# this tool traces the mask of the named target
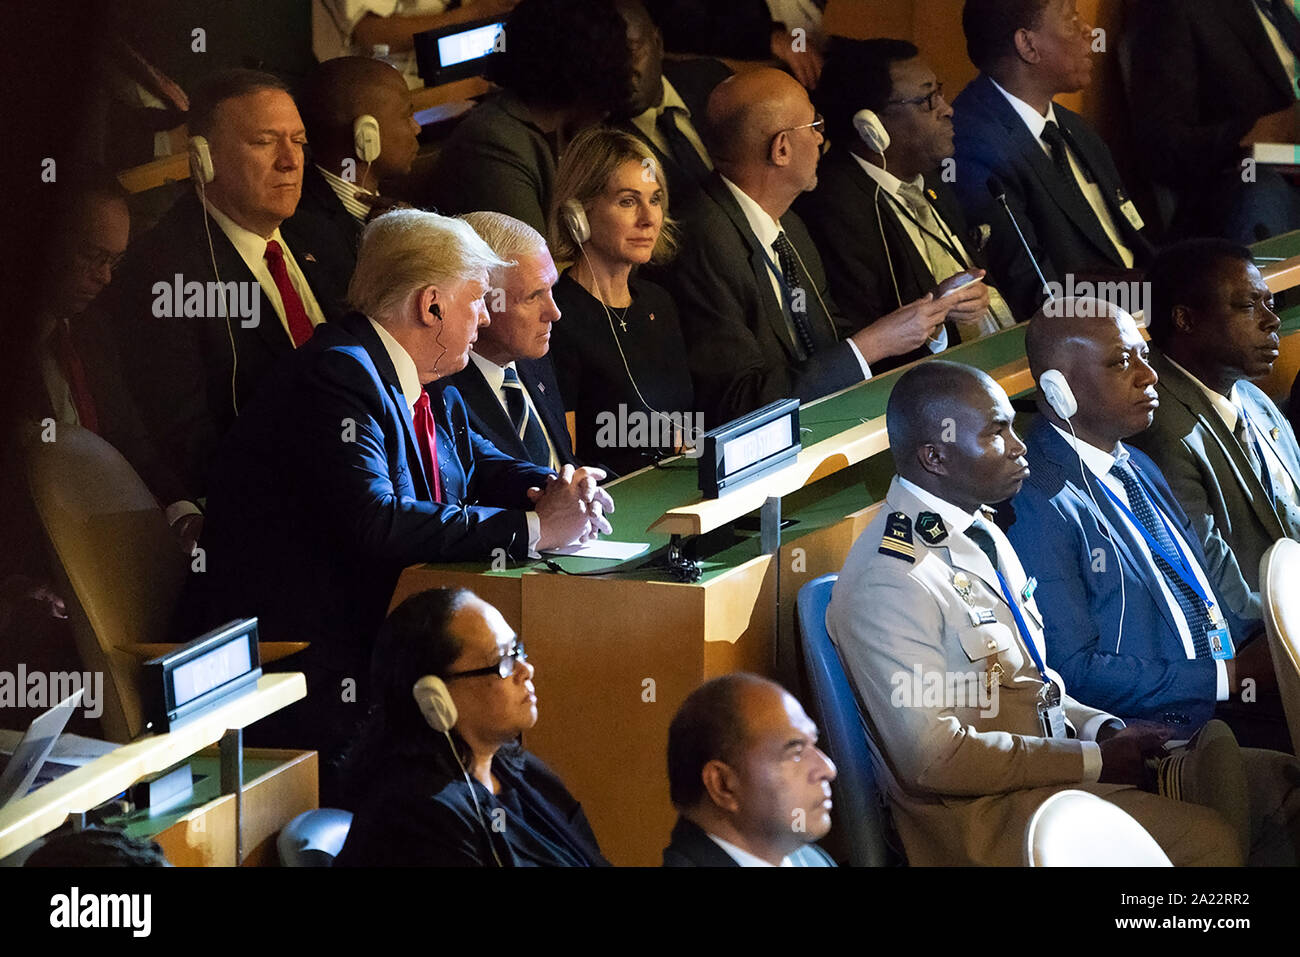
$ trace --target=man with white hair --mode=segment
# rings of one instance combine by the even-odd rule
[[[507,454],[556,470],[567,464],[576,465],[565,419],[565,407],[549,356],[551,326],[562,316],[551,293],[560,276],[542,235],[525,222],[495,211],[465,213],[462,217],[506,264],[491,271],[486,301],[492,321],[481,332],[466,367],[451,380],[466,402],[471,426]]]
[[[602,513],[613,508],[609,495],[595,487],[602,472],[565,467],[560,474],[508,457],[472,429],[462,397],[444,380],[464,368],[478,329],[489,322],[484,300],[490,271],[504,264],[465,222],[409,208],[379,216],[364,231],[347,299],[356,311],[322,327],[305,346],[288,357],[233,426],[214,470],[204,542],[204,568],[187,603],[191,625],[208,626],[237,617],[258,615],[262,640],[310,641],[308,650],[285,661],[288,668],[307,672],[309,698],[253,729],[270,745],[316,748],[322,755],[322,799],[332,798],[333,767],[366,711],[369,653],[403,568],[414,563],[525,558],[539,549],[562,547],[611,530]]]

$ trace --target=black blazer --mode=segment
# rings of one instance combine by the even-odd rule
[[[234,421],[236,402],[242,410],[277,359],[293,352],[292,342],[265,293],[259,289],[259,322],[249,329],[237,318],[226,323],[218,310],[213,316],[169,318],[154,315],[157,282],[171,286],[179,273],[182,282],[214,283],[213,256],[222,282],[256,283],[256,279],[216,223],[208,223],[213,250],[209,253],[204,211],[196,194],[185,193],[151,230],[133,241],[123,263],[102,298],[142,420],[162,453],[171,461],[185,487],[187,499],[199,499],[207,494],[208,475],[216,445]],[[342,300],[353,264],[335,261],[327,246],[298,242],[282,233],[327,319],[338,317],[327,305]]]
[[[533,123],[525,106],[512,92],[504,91],[487,98],[467,114],[444,143],[431,176],[430,207],[448,216],[481,210],[498,211],[522,220],[545,235],[557,162],[556,140]]]
[[[495,867],[498,860],[504,867],[607,866],[582,807],[545,763],[528,752],[509,754],[498,752],[493,761],[493,772],[501,786],[501,793],[492,795],[476,781],[471,785],[446,756],[423,753],[407,744],[408,753],[394,754],[380,765],[381,771],[369,781],[369,792],[356,809],[354,820],[334,866],[393,867]]]
[[[1093,211],[1077,191],[1067,186],[1046,152],[990,78],[982,73],[954,100],[956,179],[953,187],[970,222],[991,224],[992,234],[987,249],[990,267],[1003,283],[1002,292],[1016,316],[1031,316],[1046,297],[1008,215],[990,194],[986,183],[993,173],[1001,179],[1010,206],[1048,281],[1065,284],[1065,273],[1122,270],[1123,263]],[[1123,242],[1132,250],[1136,267],[1144,267],[1152,257],[1153,249],[1140,231],[1134,229],[1120,207],[1129,199],[1107,146],[1081,116],[1057,104],[1053,107],[1058,122],[1098,181]]]
[[[470,425],[474,431],[485,437],[504,453],[519,459],[526,459],[526,451],[505,410],[472,359],[463,370],[447,380],[461,395],[468,409]],[[573,453],[566,422],[564,404],[549,355],[537,360],[519,359],[515,364],[520,381],[527,391],[554,446],[560,464],[579,465]],[[549,462],[536,462],[539,467],[549,468]]]
[[[362,225],[348,211],[314,164],[308,164],[304,177],[302,195],[294,214],[282,224],[281,231],[302,268],[306,269],[298,250],[309,250],[317,265],[322,262],[330,264],[329,283],[311,284],[326,318],[337,318],[348,311],[345,299],[347,287],[355,267],[357,251]],[[330,297],[328,301],[321,300],[322,296]]]
[[[649,277],[668,288],[678,307],[698,405],[705,417],[706,428],[722,424],[770,402],[791,396],[807,402],[863,381],[861,369],[851,347],[839,338],[857,328],[844,320],[831,297],[820,256],[799,216],[788,211],[780,223],[806,268],[808,320],[818,348],[809,358],[790,327],[771,282],[767,259],[775,255],[761,247],[735,198],[716,172],[706,183],[700,203],[685,223],[681,254],[660,274]]]
[[[877,185],[847,149],[833,148],[818,166],[818,188],[796,199],[795,206],[821,252],[835,301],[846,314],[868,324],[927,294],[945,277],[935,277],[908,234],[891,199],[877,190]],[[939,217],[959,239],[969,258],[963,265],[969,268],[987,268],[968,229],[967,221],[951,188],[936,175],[927,175],[924,184],[933,194],[932,203]],[[878,373],[932,355],[930,349],[922,347],[910,353],[878,362],[872,369]],[[951,346],[960,342],[954,325],[948,323]],[[985,280],[995,286],[991,275]]]
[[[1154,179],[1181,188],[1186,196],[1228,171],[1239,177],[1240,140],[1260,117],[1294,104],[1295,94],[1251,0],[1151,0],[1133,6],[1131,47],[1133,51],[1130,95],[1137,150]]]
[[[705,831],[692,821],[679,816],[671,835],[669,846],[663,851],[663,867],[740,867],[732,857],[712,840]],[[827,853],[815,844],[806,844],[791,855],[794,866],[819,867],[835,867],[834,862]]]
[[[364,694],[371,644],[384,619],[401,571],[422,562],[489,561],[495,548],[514,559],[527,557],[527,488],[544,485],[550,471],[511,459],[470,428],[465,404],[453,386],[431,391],[444,500],[435,505],[396,372],[375,330],[364,316],[355,313],[320,327],[306,345],[286,358],[231,430],[217,457],[202,540],[207,570],[194,576],[182,605],[189,631],[246,615],[258,615],[262,640],[310,641],[310,649],[285,661],[308,674],[309,700],[321,734],[340,738],[365,715]],[[324,675],[351,677],[357,682],[355,702],[340,702],[339,688]],[[304,743],[328,751],[339,740]]]

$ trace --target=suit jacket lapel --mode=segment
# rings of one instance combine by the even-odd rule
[[[1233,476],[1215,475],[1220,485],[1226,480],[1235,482],[1239,489],[1250,490],[1246,497],[1261,522],[1276,538],[1285,537],[1286,533],[1260,481],[1251,467],[1239,442],[1228,430],[1222,419],[1201,390],[1198,384],[1178,369],[1161,353],[1153,353],[1152,364],[1164,389],[1186,407],[1209,434],[1233,469]]]
[[[983,75],[975,82],[983,82],[982,95],[999,119],[1014,147],[1027,156],[1030,167],[1046,192],[1071,222],[1109,259],[1119,265],[1114,245],[1106,235],[1090,205],[1086,201],[1081,190],[1062,188],[1061,175],[1039,140],[1033,137],[1025,123],[989,78]],[[1057,114],[1058,126],[1064,118],[1058,109]]]
[[[400,424],[404,444],[406,462],[418,499],[432,501],[431,483],[424,471],[421,447],[416,439],[412,414],[408,410],[405,397],[394,366],[382,342],[366,317],[359,313],[353,313],[341,320],[355,335],[369,355],[386,388],[388,401],[394,406],[393,412]],[[440,392],[430,392],[431,403],[442,404]]]
[[[757,237],[753,233],[743,212],[728,188],[717,173],[705,181],[704,190],[726,214],[750,251],[750,264],[754,277],[756,290],[764,316],[791,358],[797,360],[799,356],[782,305],[772,290],[770,270],[768,264],[768,252],[762,248]]]
[[[1163,592],[1154,577],[1156,572],[1146,558],[1133,532],[1094,474],[1085,465],[1082,470],[1088,484],[1079,489],[1080,462],[1077,455],[1045,419],[1040,418],[1033,428],[1042,433],[1041,444],[1045,454],[1062,472],[1066,482],[1076,489],[1076,498],[1082,514],[1092,516],[1104,536],[1108,537],[1140,579],[1173,633],[1178,634],[1178,628]],[[1155,498],[1147,483],[1142,481],[1144,489]],[[1093,503],[1094,497],[1100,514],[1094,512]]]
[[[1219,4],[1223,17],[1246,47],[1253,61],[1265,71],[1278,90],[1293,98],[1295,92],[1279,60],[1252,0],[1240,0],[1240,2]]]
[[[505,410],[500,401],[489,385],[475,362],[471,360],[463,371],[456,375],[454,383],[474,416],[479,419],[483,427],[478,430],[503,452],[520,459],[526,459],[526,451]]]
[[[522,383],[528,392],[556,451],[557,457],[564,465],[572,458],[571,444],[568,439],[568,429],[557,383],[552,372],[549,356],[534,360],[520,360],[516,362],[516,368]]]

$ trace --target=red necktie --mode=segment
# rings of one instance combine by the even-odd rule
[[[312,335],[314,328],[301,299],[291,281],[284,260],[284,253],[279,243],[274,240],[269,240],[264,255],[282,300],[290,336],[296,348],[304,344]]]
[[[71,333],[67,323],[60,320],[57,324],[57,336],[56,341],[57,357],[67,383],[81,426],[99,435],[100,429],[96,407],[87,383],[84,367],[74,348]]]
[[[438,457],[436,429],[431,411],[429,394],[422,391],[419,399],[415,405],[413,419],[415,434],[419,443],[426,474],[431,478],[434,503],[441,503],[442,493]]]

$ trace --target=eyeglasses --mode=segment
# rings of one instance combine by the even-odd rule
[[[111,270],[115,269],[123,259],[125,253],[112,254],[107,251],[97,247],[85,247],[75,251],[74,255],[87,269],[98,270],[106,266]]]
[[[913,98],[901,100],[892,100],[888,101],[888,105],[919,105],[924,104],[927,112],[932,112],[936,109],[935,102],[936,98],[941,96],[943,88],[943,83],[938,83],[932,91],[925,95]]]
[[[778,130],[775,136],[785,132],[790,132],[810,128],[815,129],[820,133],[824,134],[825,130],[825,122],[823,116],[819,113],[815,113],[815,119],[810,123],[794,127]]]
[[[528,660],[522,639],[517,639],[512,646],[511,650],[494,665],[446,675],[443,680],[450,680],[456,678],[482,676],[494,674],[504,679],[509,678],[514,674],[517,664]]]

